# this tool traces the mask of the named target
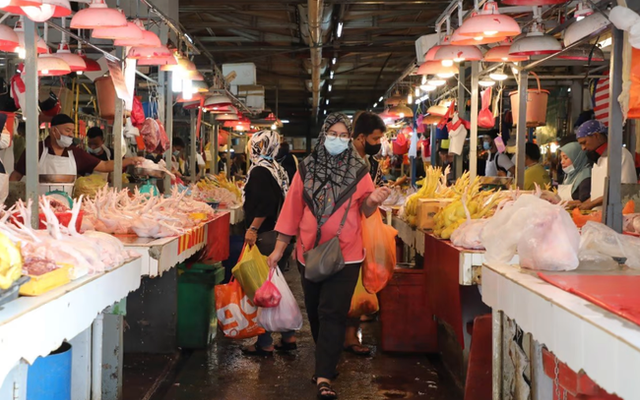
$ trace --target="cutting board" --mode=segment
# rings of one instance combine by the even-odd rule
[[[545,281],[564,290],[587,300],[603,308],[636,324],[640,325],[640,275],[629,276],[611,275],[558,275],[538,273],[538,276]]]

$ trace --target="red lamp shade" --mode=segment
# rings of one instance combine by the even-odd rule
[[[111,39],[115,40],[120,39],[143,40],[143,33],[139,27],[133,22],[129,21],[126,26],[121,27],[109,28],[100,28],[92,30],[92,38],[105,39]]]
[[[543,55],[554,54],[563,50],[560,44],[554,37],[544,34],[541,28],[536,21],[533,25],[530,32],[526,36],[516,40],[511,46],[509,52],[510,56],[522,56]]]
[[[563,59],[581,61],[595,61],[600,62],[605,60],[604,53],[598,46],[594,46],[589,44],[579,45],[574,47],[560,55],[556,58]]]
[[[173,57],[172,53],[166,46],[150,47],[140,47],[136,46],[131,48],[128,53],[127,58],[136,59],[153,59]]]
[[[521,34],[521,28],[515,19],[509,16],[500,14],[497,5],[494,1],[490,0],[483,7],[480,11],[464,21],[462,25],[457,29],[459,35],[476,38],[494,38],[493,42],[501,41],[504,37],[515,36]]]
[[[20,47],[20,44],[18,36],[14,30],[9,27],[5,25],[0,24],[0,51],[9,52],[15,52],[16,48]]]
[[[37,68],[38,72],[38,76],[57,76],[66,75],[70,73],[71,69],[69,65],[63,60],[52,55],[48,56],[47,55],[38,57]]]
[[[156,34],[145,29],[144,24],[138,19],[133,22],[142,32],[142,38],[137,38],[117,39],[113,42],[115,46],[132,47],[132,46],[139,47],[159,47],[163,45],[159,38]]]
[[[43,4],[43,0],[11,0],[7,2],[6,0],[2,2],[6,4],[0,8],[6,11],[11,12],[13,12],[8,10],[6,9],[10,7],[32,6],[38,6]]]
[[[451,45],[447,46],[443,46],[439,49],[437,51],[434,57],[436,61],[441,60],[451,60],[455,62],[470,61],[477,61],[482,59],[483,55],[479,48],[475,46],[465,45],[467,46],[455,45]]]
[[[456,65],[446,67],[442,65],[441,61],[429,61],[422,64],[418,69],[417,74],[422,75],[441,75],[456,74],[460,71]]]
[[[519,62],[526,61],[530,58],[527,56],[520,56],[510,55],[509,52],[512,45],[500,45],[492,48],[485,53],[484,57],[484,61],[489,62]]]
[[[126,17],[117,9],[110,8],[106,5],[104,0],[92,0],[91,4],[87,7],[77,12],[73,17],[70,23],[70,28],[75,29],[89,29],[113,27],[125,27],[127,23]]]
[[[68,45],[65,43],[60,43],[57,52],[53,54],[43,54],[39,59],[54,57],[62,60],[68,65],[71,72],[85,71],[87,67],[86,63],[82,57],[76,54],[70,52]]]
[[[137,61],[137,65],[141,66],[162,65],[177,65],[177,61],[173,55],[166,57],[146,58],[140,59]]]
[[[450,42],[453,45],[479,45],[484,44],[495,43],[497,39],[496,37],[473,37],[460,35],[456,29],[451,37]],[[504,36],[501,41],[507,39]]]
[[[85,71],[88,72],[97,72],[102,70],[100,64],[96,61],[90,58],[85,55],[83,50],[80,49],[75,53],[79,56],[85,61],[86,67]]]

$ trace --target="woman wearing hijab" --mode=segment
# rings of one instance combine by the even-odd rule
[[[256,133],[252,136],[250,144],[250,155],[252,163],[248,173],[244,191],[244,204],[245,220],[248,224],[245,236],[245,241],[249,246],[257,245],[262,255],[268,255],[272,253],[275,247],[277,234],[274,230],[278,216],[289,187],[289,180],[286,172],[275,159],[279,149],[279,136],[277,132],[269,130],[265,130]],[[294,331],[282,333],[281,345],[274,346],[270,331],[259,336],[257,342],[253,345],[243,349],[245,355],[268,356],[273,354],[274,349],[285,351],[295,350],[297,346]],[[291,253],[291,249],[285,257],[279,263],[282,270]]]
[[[294,177],[275,229],[279,234],[274,252],[269,256],[268,263],[273,268],[282,258],[288,244],[294,236],[298,236],[296,252],[302,279],[306,308],[316,348],[315,380],[319,399],[336,399],[337,395],[331,386],[331,380],[337,376],[336,369],[343,348],[347,318],[353,293],[358,279],[361,263],[364,257],[361,228],[361,215],[370,216],[391,192],[387,187],[375,189],[366,164],[354,147],[351,140],[351,122],[345,114],[335,113],[328,116],[323,125],[314,151],[299,166],[299,170]],[[332,240],[337,236],[345,267],[320,282],[308,280],[305,275],[305,253]]]
[[[582,149],[579,143],[575,142],[571,142],[561,147],[561,163],[563,171],[565,175],[562,185],[559,186],[558,193],[563,201],[567,201],[573,204],[579,204],[588,200],[591,196],[591,167],[586,153]]]

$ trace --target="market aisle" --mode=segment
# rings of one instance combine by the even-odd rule
[[[242,343],[221,339],[208,351],[201,351],[193,353],[179,374],[174,384],[161,399],[166,400],[294,400],[315,399],[315,387],[309,382],[314,370],[313,343],[305,314],[305,324],[298,337],[299,350],[289,355],[276,355],[271,359],[244,358],[240,350]],[[335,385],[342,400],[418,399],[449,400],[457,398],[445,385],[436,369],[424,355],[394,356],[379,354],[367,359],[345,354],[339,368],[341,374]],[[285,274],[300,305],[302,296],[297,270]],[[365,343],[375,343],[377,323],[363,324]]]

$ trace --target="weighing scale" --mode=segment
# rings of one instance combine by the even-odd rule
[[[160,194],[157,185],[157,179],[163,179],[165,175],[165,172],[159,170],[136,167],[132,173],[139,179],[142,184],[139,188],[140,192],[145,194],[149,194],[152,196],[157,196]]]

